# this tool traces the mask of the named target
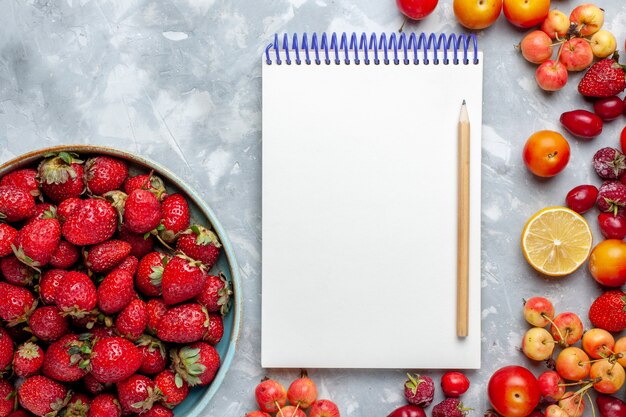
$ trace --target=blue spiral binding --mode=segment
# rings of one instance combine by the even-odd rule
[[[319,36],[314,32],[309,39],[306,32],[299,39],[298,34],[293,34],[291,42],[287,33],[283,35],[281,44],[279,34],[274,34],[274,41],[267,46],[265,50],[266,63],[270,65],[274,63],[280,66],[284,61],[288,66],[293,62],[300,66],[302,62],[300,54],[304,51],[305,65],[321,65],[320,52],[326,65],[341,63],[340,54],[344,64],[348,65],[353,61],[356,66],[363,62],[366,66],[371,64],[369,52],[373,52],[373,64],[380,65],[379,51],[382,53],[382,62],[386,65],[390,64],[399,65],[401,61],[406,65],[411,63],[429,65],[431,61],[435,66],[440,64],[439,53],[443,54],[442,64],[447,66],[450,62],[448,55],[450,50],[453,55],[452,62],[455,66],[459,64],[470,65],[470,48],[473,55],[472,64],[479,64],[477,38],[472,34],[468,35],[462,34],[441,35],[420,33],[380,34],[373,33],[368,36],[365,32],[358,35],[354,32],[350,35],[344,32],[339,37],[335,31],[331,34],[323,33]],[[459,51],[463,53],[462,60],[459,60]],[[314,53],[315,59],[311,60],[310,52]],[[363,61],[359,57],[359,52],[363,53]],[[275,55],[276,60],[272,61],[271,53]],[[420,50],[422,54],[422,59],[418,58]],[[282,52],[284,59],[280,59]],[[412,50],[412,59],[409,58]]]

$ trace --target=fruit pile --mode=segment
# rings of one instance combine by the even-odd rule
[[[246,414],[245,417],[271,417],[271,413],[276,417],[307,417],[305,410],[308,410],[309,417],[340,417],[340,413],[336,404],[329,400],[325,399],[317,399],[318,394],[317,387],[314,381],[308,377],[307,373],[303,370],[300,377],[294,380],[286,391],[282,384],[275,380],[267,378],[263,379],[257,386],[255,390],[255,396],[259,409]]]
[[[538,392],[548,406],[545,411],[546,416],[580,417],[585,409],[585,397],[589,398],[588,391],[592,388],[600,394],[614,394],[623,386],[626,376],[624,369],[626,362],[626,337],[621,337],[616,341],[609,331],[617,331],[616,321],[625,319],[626,313],[613,306],[615,299],[608,292],[595,301],[589,313],[591,321],[596,327],[583,331],[583,324],[578,315],[571,312],[566,312],[555,315],[555,308],[549,300],[543,297],[533,297],[525,302],[523,313],[527,322],[534,326],[525,333],[522,342],[522,351],[529,358],[535,361],[544,361],[549,369],[538,377]],[[561,350],[553,360],[556,347]],[[537,406],[538,399],[532,402]],[[544,328],[549,325],[549,331]]]
[[[562,89],[568,81],[568,71],[581,71],[589,67],[593,62],[595,58],[603,59],[608,57],[616,51],[617,43],[615,36],[609,31],[601,29],[604,23],[604,10],[592,4],[586,3],[574,8],[568,17],[562,12],[556,9],[550,11],[541,24],[540,30],[535,30],[527,34],[522,40],[519,47],[524,58],[531,63],[539,64],[535,74],[536,81],[541,88],[547,91],[554,91]],[[556,46],[556,58],[552,59]]]
[[[220,358],[215,346],[223,336],[223,315],[227,314],[231,292],[225,276],[209,274],[222,249],[215,233],[204,226],[191,224],[189,205],[181,194],[168,194],[161,179],[152,172],[131,176],[124,160],[96,154],[83,161],[75,153],[47,154],[37,167],[16,170],[0,178],[0,269],[3,278],[0,282],[0,369],[4,374],[0,384],[0,417],[27,415],[22,411],[10,414],[18,406],[38,416],[118,417],[122,415],[141,414],[148,417],[173,416],[171,409],[187,398],[190,387],[207,385],[212,381],[220,365]]]
[[[401,406],[390,413],[387,417],[427,417],[424,409],[430,405],[434,399],[435,389],[434,381],[428,376],[416,374],[407,374],[408,379],[404,385],[404,394],[406,399],[409,404]],[[465,407],[458,398],[469,389],[470,383],[466,376],[459,372],[451,371],[446,373],[442,376],[440,385],[444,394],[447,398],[433,407],[432,412],[432,417],[464,417],[470,409]]]

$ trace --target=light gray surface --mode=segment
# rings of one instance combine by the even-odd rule
[[[64,143],[89,143],[114,146],[154,159],[185,178],[211,205],[233,241],[242,272],[245,305],[243,327],[236,359],[223,386],[203,415],[207,416],[239,417],[255,408],[253,389],[265,374],[288,383],[298,372],[260,369],[260,185],[261,103],[260,52],[275,32],[332,31],[395,31],[403,22],[393,1],[305,0],[240,1],[210,0],[0,1],[0,162],[34,149]],[[542,182],[529,175],[521,160],[521,150],[528,135],[539,129],[559,130],[558,117],[562,111],[589,106],[575,91],[579,75],[574,74],[563,92],[546,95],[534,85],[534,66],[524,62],[514,47],[524,33],[513,28],[501,17],[494,27],[477,34],[485,56],[483,167],[483,369],[469,374],[473,385],[464,400],[479,416],[486,407],[486,382],[495,368],[512,363],[531,365],[517,349],[526,326],[521,316],[522,298],[540,294],[552,299],[558,311],[575,311],[585,318],[589,304],[600,292],[585,269],[563,280],[545,280],[528,268],[519,249],[519,234],[527,218],[543,206],[561,204],[566,192],[578,183],[599,183],[588,161],[599,146],[616,146],[624,118],[607,125],[602,136],[588,143],[571,139],[572,157],[568,168],[556,178]],[[402,391],[405,370],[309,370],[324,397],[329,397],[339,404],[343,416],[384,416],[403,402]],[[459,31],[449,0],[441,0],[436,12],[422,23],[409,25],[406,30],[448,32]],[[606,10],[606,27],[617,36],[620,50],[626,37],[626,7],[621,0],[600,0],[596,3]],[[566,12],[584,1],[561,0],[555,5]],[[446,175],[447,157],[442,154],[442,170],[432,175]],[[596,231],[595,214],[586,215]],[[390,300],[381,300],[373,309],[383,308]],[[321,335],[319,343],[334,343]]]

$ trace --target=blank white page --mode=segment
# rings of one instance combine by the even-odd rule
[[[263,65],[262,236],[262,367],[347,368],[480,368],[480,319],[481,133],[482,105],[482,54],[478,65],[371,64]],[[469,314],[469,337],[456,337],[457,129],[462,100],[467,102],[471,125],[471,196]]]

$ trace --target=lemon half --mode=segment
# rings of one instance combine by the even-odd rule
[[[591,230],[586,220],[579,214],[567,207],[547,207],[538,212],[529,219],[522,232],[521,242],[524,255],[529,264],[538,271],[549,276],[562,276],[570,274],[580,267],[588,258],[592,247],[593,239]]]

